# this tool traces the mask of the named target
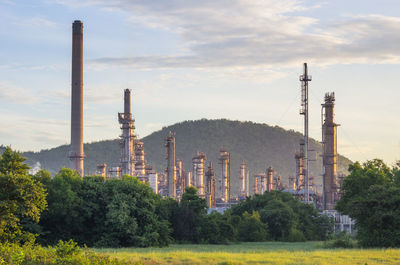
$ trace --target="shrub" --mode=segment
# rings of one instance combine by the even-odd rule
[[[332,240],[328,241],[324,243],[324,247],[329,248],[353,248],[357,247],[357,242],[349,233],[343,232],[341,232],[333,236]]]
[[[293,228],[293,229],[290,230],[289,235],[287,238],[287,241],[290,242],[305,242],[306,240],[305,236],[304,235],[301,231],[298,230]]]
[[[67,242],[60,241],[55,248],[44,248],[38,245],[21,245],[13,243],[6,243],[0,244],[0,264],[25,265],[37,265],[72,264],[82,265],[85,264],[98,265],[96,264],[108,265],[106,264],[114,265],[121,264],[119,265],[128,264],[127,262],[117,260],[104,255],[100,255],[90,251],[87,249],[80,249],[74,241],[71,240]]]

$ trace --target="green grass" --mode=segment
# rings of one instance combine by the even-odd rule
[[[322,243],[318,242],[295,243],[277,242],[263,242],[261,243],[244,243],[228,245],[172,245],[166,248],[131,248],[109,249],[95,249],[96,252],[107,254],[107,255],[133,263],[150,264],[336,264],[400,264],[400,249],[368,249],[370,250],[356,249],[346,250],[342,249],[328,250],[322,248]]]

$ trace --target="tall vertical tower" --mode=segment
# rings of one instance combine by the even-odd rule
[[[194,186],[196,186],[198,190],[198,194],[199,196],[204,198],[205,194],[204,184],[205,170],[205,161],[206,157],[204,153],[199,152],[192,158],[193,168],[193,172]]]
[[[226,203],[228,203],[230,199],[230,153],[224,149],[220,149],[219,165],[220,163],[221,165],[221,176],[222,190],[222,194],[221,199]]]
[[[168,192],[168,196],[172,198],[176,198],[176,170],[175,149],[175,139],[174,135],[175,134],[170,131],[168,136],[165,139],[165,146],[167,149],[167,156],[166,158],[168,162],[166,171],[167,173]]]
[[[131,91],[128,89],[124,89],[124,113],[118,113],[118,119],[121,126],[122,133],[120,142],[121,148],[121,153],[120,164],[122,176],[126,174],[132,176],[134,175],[135,165],[135,154],[134,149],[135,141],[134,128],[135,130],[134,124],[134,120],[131,113]]]
[[[309,105],[308,90],[309,92],[308,82],[312,80],[312,76],[308,75],[308,70],[307,63],[304,63],[303,74],[299,79],[301,82],[301,107],[300,114],[304,116],[304,142],[305,146],[304,155],[304,174],[305,182],[304,180],[305,190],[305,201],[309,203]]]
[[[208,169],[206,173],[207,181],[206,196],[207,204],[209,208],[215,208],[216,206],[216,197],[215,176],[213,166],[214,165],[210,162]]]
[[[246,195],[246,167],[247,167],[246,163],[242,162],[242,164],[240,166],[240,173],[239,177],[240,181],[240,188],[239,192],[240,196],[245,197]]]
[[[323,120],[322,129],[323,157],[323,204],[324,210],[333,210],[335,206],[338,192],[337,173],[337,126],[339,125],[334,122],[334,107],[335,97],[334,93],[325,93],[325,101],[322,105],[322,122]]]
[[[146,167],[145,158],[144,145],[142,141],[136,140],[134,144],[135,148],[135,159],[136,161],[135,166],[135,170],[134,175],[136,176],[140,176],[142,177],[146,175]]]
[[[185,182],[186,180],[184,176],[184,163],[182,159],[178,159],[176,160],[177,176],[177,189],[181,190],[180,191],[180,194],[183,194],[185,189]]]
[[[269,192],[273,190],[274,190],[274,180],[273,176],[274,174],[274,169],[270,166],[267,170],[267,175],[266,173],[267,181],[267,191]]]
[[[72,25],[72,69],[71,82],[72,89],[71,98],[71,145],[69,155],[70,163],[70,167],[78,172],[83,178],[84,174],[84,159],[85,157],[83,145],[83,25],[81,21],[75,20]]]

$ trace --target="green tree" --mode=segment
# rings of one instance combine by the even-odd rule
[[[356,220],[357,238],[361,246],[368,247],[400,247],[400,202],[399,167],[390,168],[380,160],[376,159],[363,164],[355,163],[349,167],[350,174],[343,180],[342,190],[343,194],[336,207],[343,214],[347,214],[352,218]]]
[[[9,147],[8,146],[0,157],[0,174],[5,175],[27,175],[28,173],[29,166],[23,162],[27,160],[18,152],[14,151]]]
[[[263,222],[268,224],[269,233],[271,237],[275,240],[282,240],[286,239],[289,234],[295,223],[295,215],[292,209],[288,205],[283,202],[279,200],[271,200],[265,207],[260,210],[260,217]]]
[[[48,200],[48,210],[44,212],[40,224],[43,230],[43,233],[39,239],[39,243],[52,245],[58,242],[58,240],[66,240],[73,239],[79,243],[83,243],[83,227],[82,223],[83,221],[81,213],[82,199],[80,195],[83,181],[80,175],[74,170],[66,168],[62,168],[46,186],[48,193],[47,202]]]
[[[202,226],[205,221],[207,210],[206,201],[197,195],[197,189],[192,186],[186,188],[185,193],[183,193],[178,212],[177,216],[175,220],[174,233],[174,237],[179,241],[184,241],[198,243],[204,240],[204,237],[202,233]]]
[[[239,223],[238,230],[239,239],[240,241],[249,242],[257,242],[264,241],[267,239],[268,233],[268,225],[261,222],[259,212],[255,211],[251,214],[250,215],[247,211],[243,213],[241,222]]]
[[[21,219],[31,220],[34,222],[39,222],[41,213],[47,207],[46,198],[46,193],[43,185],[35,180],[27,174],[28,166],[22,162],[26,161],[19,153],[11,150],[8,146],[0,158],[0,241],[12,241],[16,242],[21,241],[32,241],[36,236],[22,229]]]

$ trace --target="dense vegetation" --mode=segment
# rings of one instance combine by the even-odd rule
[[[8,147],[0,157],[0,242],[29,242],[34,240],[35,235],[21,228],[23,225],[27,226],[39,222],[41,213],[47,206],[45,189],[42,184],[36,181],[28,174],[28,166],[23,163],[25,159],[21,157],[18,153],[14,152]]]
[[[211,243],[215,244],[242,241],[265,241],[269,240],[288,241],[323,240],[327,238],[332,231],[332,224],[330,219],[318,213],[314,206],[303,204],[289,194],[276,191],[249,198],[222,214],[215,212],[208,214],[205,200],[199,197],[194,187],[187,188],[180,202],[170,199],[163,199],[158,195],[153,194],[150,187],[131,177],[126,176],[121,180],[104,180],[100,177],[86,177],[82,179],[69,169],[63,169],[53,178],[47,178],[43,171],[37,173],[36,178],[43,182],[48,191],[48,211],[44,212],[40,222],[39,243],[54,245],[59,239],[66,240],[71,238],[81,244],[85,244],[89,246],[106,247],[136,246],[140,247],[168,245],[170,242]]]
[[[72,239],[77,242],[91,246],[103,246],[112,247],[135,246],[141,247],[154,246],[166,246],[170,241],[170,230],[168,222],[160,218],[157,214],[157,206],[161,204],[161,197],[153,193],[152,189],[135,178],[126,175],[121,179],[111,179],[104,181],[103,177],[93,176],[81,178],[75,171],[64,168],[51,179],[48,173],[39,170],[35,177],[44,184],[48,192],[48,210],[43,213],[40,223],[39,242],[46,245],[53,245],[59,240],[65,240]]]
[[[266,168],[271,165],[276,169],[278,174],[283,175],[283,181],[287,183],[287,177],[295,174],[294,152],[299,149],[299,139],[303,138],[300,133],[280,128],[251,122],[244,122],[224,120],[204,120],[186,121],[166,127],[143,138],[147,161],[158,171],[162,172],[166,166],[164,140],[169,131],[176,132],[176,157],[184,160],[186,169],[190,170],[193,155],[198,151],[205,152],[208,161],[212,161],[214,165],[218,165],[217,160],[220,148],[225,148],[231,152],[232,191],[234,195],[238,190],[238,180],[240,162],[245,161],[248,165],[251,174],[265,172]],[[85,144],[85,152],[87,156],[85,160],[85,170],[87,174],[94,173],[98,163],[106,163],[110,166],[117,166],[120,153],[119,140],[109,140]],[[22,155],[28,158],[28,163],[32,166],[39,161],[43,168],[55,174],[64,166],[70,166],[67,156],[70,146],[64,145],[48,150],[43,150],[37,153],[27,152]],[[320,155],[322,151],[321,144],[314,140],[310,140],[310,149],[317,151],[311,154],[317,161],[310,163],[311,174],[315,176],[315,182],[321,185],[321,159]],[[346,174],[348,166],[351,161],[339,155],[338,168],[340,173]],[[251,183],[254,178],[250,178]]]
[[[390,168],[380,160],[372,160],[363,164],[355,163],[349,167],[350,175],[343,180],[342,191],[343,195],[337,205],[338,210],[356,220],[357,238],[360,245],[364,247],[400,247],[400,171],[399,167],[394,167]]]

